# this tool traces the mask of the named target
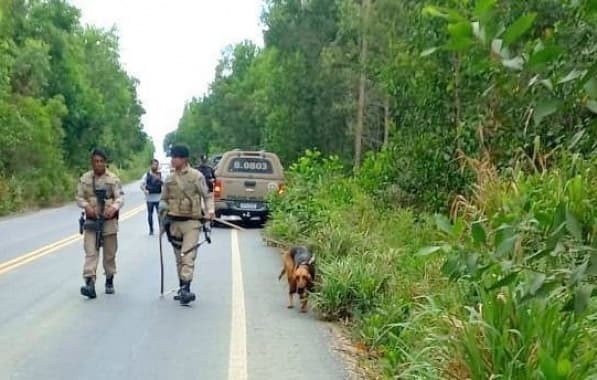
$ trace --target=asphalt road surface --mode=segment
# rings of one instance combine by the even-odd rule
[[[97,298],[89,301],[78,293],[83,282],[81,274],[84,256],[77,221],[81,211],[73,205],[0,219],[0,379],[111,379],[239,379],[349,379],[349,374],[336,350],[328,327],[312,315],[286,309],[286,289],[284,281],[277,281],[281,260],[277,251],[263,245],[259,229],[250,229],[244,232],[228,229],[215,229],[212,236],[213,244],[200,247],[192,289],[199,298],[188,308],[172,300],[172,292],[160,298],[158,237],[148,235],[144,200],[136,184],[125,187],[126,204],[121,214],[115,295],[106,295],[103,291],[103,267],[98,267]],[[165,288],[169,292],[178,286],[172,251],[164,236]]]

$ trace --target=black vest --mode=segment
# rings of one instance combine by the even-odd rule
[[[162,184],[160,180],[156,178],[149,172],[146,175],[146,188],[150,194],[152,194],[161,193],[162,189]]]

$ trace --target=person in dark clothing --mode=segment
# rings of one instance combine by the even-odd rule
[[[203,175],[207,184],[208,189],[210,193],[213,193],[215,181],[216,181],[216,177],[214,169],[209,165],[207,155],[203,154],[200,157],[200,163],[196,169],[200,171]]]
[[[159,161],[156,159],[152,159],[150,170],[143,175],[141,182],[141,190],[145,193],[147,208],[149,231],[149,235],[154,235],[153,222],[153,212],[156,211],[156,217],[158,217],[157,212],[161,194],[163,182],[159,168]]]

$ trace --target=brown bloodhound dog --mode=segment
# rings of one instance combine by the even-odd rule
[[[315,258],[308,248],[303,246],[295,246],[284,252],[283,267],[278,277],[279,281],[285,274],[287,278],[289,287],[288,298],[288,308],[293,308],[293,297],[295,293],[299,294],[301,306],[301,312],[307,312],[308,293],[312,291],[315,277],[315,268],[314,264]]]

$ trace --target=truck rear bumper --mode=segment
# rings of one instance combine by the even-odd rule
[[[215,202],[215,209],[216,217],[229,221],[266,221],[269,211],[265,202],[253,201],[239,201],[221,200]]]

